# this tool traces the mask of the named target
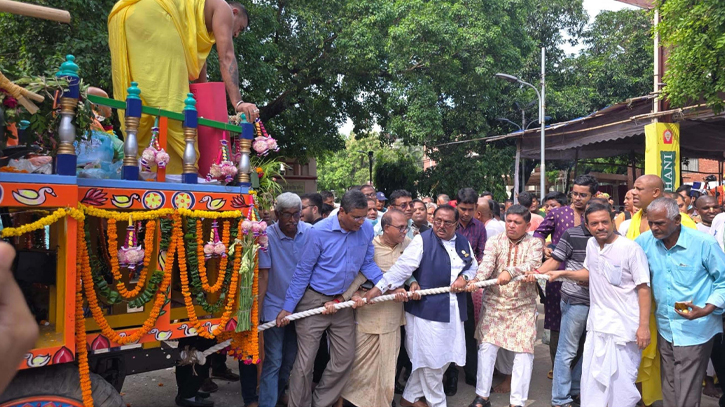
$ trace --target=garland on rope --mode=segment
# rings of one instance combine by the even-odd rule
[[[76,353],[78,358],[80,386],[82,394],[82,400],[84,407],[94,407],[87,350],[86,341],[86,329],[83,308],[82,277],[78,271],[76,281],[75,323],[75,333]],[[84,242],[84,234],[83,220],[78,221],[77,247],[81,248],[85,247]],[[79,253],[76,262],[77,270],[81,270],[84,262],[82,258],[82,253]]]

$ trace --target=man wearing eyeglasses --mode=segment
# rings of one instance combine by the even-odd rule
[[[383,274],[373,259],[374,252],[372,225],[366,221],[367,199],[360,190],[349,190],[342,198],[340,209],[336,216],[330,216],[314,225],[308,232],[308,238],[288,288],[283,306],[276,319],[278,327],[285,327],[290,321],[285,318],[293,312],[299,312],[322,306],[331,307],[345,298],[341,295],[346,292],[359,272],[376,284]],[[338,400],[349,377],[355,354],[355,322],[352,308],[346,308],[335,312],[303,318],[294,323],[298,341],[298,353],[292,370],[289,388],[289,407],[331,406]],[[329,349],[331,357],[314,392],[310,393],[313,365],[323,332],[327,332],[330,343]],[[358,306],[364,304],[359,297],[353,297]]]
[[[415,237],[397,261],[376,285],[365,296],[368,301],[386,292],[402,286],[411,276],[415,277],[421,289],[434,288],[450,285],[450,293],[424,296],[419,300],[406,302],[406,347],[412,363],[412,371],[400,401],[401,407],[446,407],[446,397],[442,382],[444,373],[452,362],[462,366],[466,364],[466,344],[464,334],[464,322],[467,318],[465,292],[466,282],[475,275],[478,263],[466,238],[456,231],[459,215],[455,208],[449,205],[441,205],[434,213],[433,228]]]
[[[355,315],[357,325],[356,336],[356,354],[351,376],[342,397],[356,406],[390,406],[393,400],[396,377],[396,361],[401,344],[401,325],[405,324],[403,304],[398,303],[409,300],[404,289],[399,287],[397,302],[384,302],[357,309]],[[374,260],[384,273],[392,267],[411,241],[406,236],[408,228],[405,215],[397,209],[389,209],[381,219],[383,234],[375,237],[372,242],[375,248]],[[351,287],[355,289],[365,282],[365,277],[360,274]]]
[[[412,239],[416,235],[420,233],[418,229],[414,224],[412,218],[414,210],[414,206],[411,193],[405,190],[394,190],[389,197],[389,208],[394,208],[402,211],[405,215],[408,227],[407,237]],[[381,224],[376,224],[374,230],[375,234],[379,235],[383,233]]]

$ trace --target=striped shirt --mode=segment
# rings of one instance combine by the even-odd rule
[[[585,225],[583,223],[576,227],[572,227],[565,231],[555,249],[552,253],[552,258],[566,265],[566,270],[579,270],[583,268],[583,264],[586,257],[586,252],[588,240],[592,237]],[[568,301],[572,304],[589,305],[589,290],[588,285],[582,285],[567,281],[562,283],[561,292],[561,300]]]

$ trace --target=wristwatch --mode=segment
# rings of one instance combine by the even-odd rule
[[[463,274],[460,275],[465,279],[463,280],[467,282],[469,281],[469,277],[467,275]]]

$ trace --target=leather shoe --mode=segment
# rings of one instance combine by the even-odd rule
[[[214,401],[206,400],[198,396],[195,397],[193,401],[181,398],[178,394],[175,399],[176,405],[180,407],[214,407]]]
[[[209,393],[207,393],[199,391],[198,393],[197,391],[196,397],[203,398],[201,399],[206,399],[210,397],[212,395]]]
[[[239,381],[240,377],[240,376],[234,373],[229,369],[228,368],[224,371],[220,372],[214,372],[213,370],[211,375],[212,377],[230,381]]]
[[[451,397],[455,395],[457,393],[458,377],[457,375],[449,375],[445,383],[444,390],[446,396]]]
[[[203,383],[200,389],[201,392],[208,393],[212,393],[217,392],[219,388],[217,384],[213,382],[210,378],[207,378]]]

